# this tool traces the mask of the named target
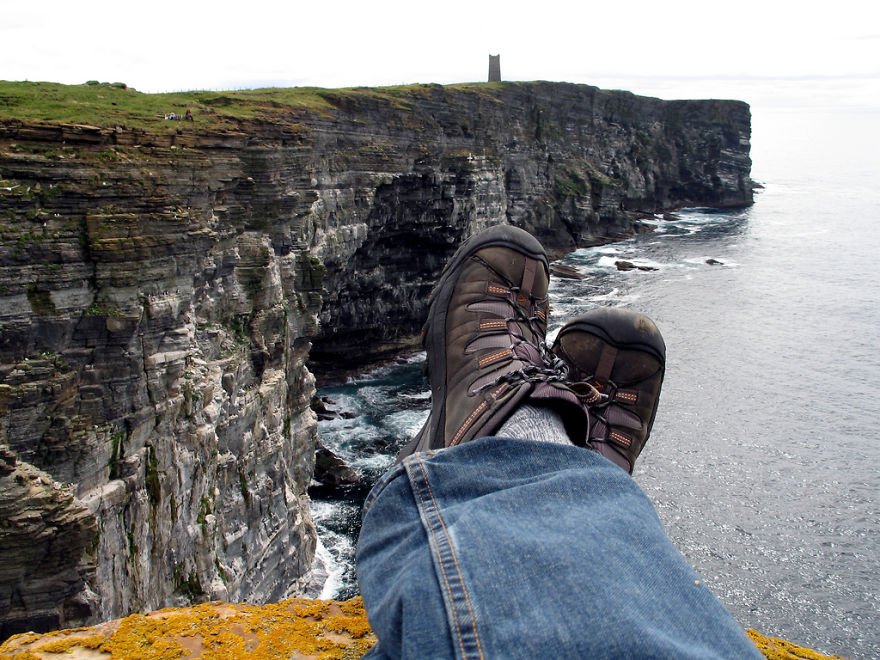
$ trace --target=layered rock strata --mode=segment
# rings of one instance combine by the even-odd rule
[[[526,228],[559,251],[636,232],[640,215],[680,205],[737,205],[751,202],[748,106],[737,102],[667,102],[577,85],[536,83],[319,92],[321,107],[275,104],[224,130],[187,122],[174,132],[14,120],[0,121],[0,598],[0,637],[28,628],[49,629],[208,599],[267,602],[295,594],[307,578],[316,542],[306,493],[314,468],[317,417],[310,408],[315,381],[305,363],[314,339],[313,357],[351,364],[410,343],[422,322],[433,281],[459,241],[486,226],[506,221]]]
[[[297,199],[265,164],[262,180],[243,136],[223,136],[219,148],[149,144],[149,137],[120,147],[120,135],[101,130],[8,126],[0,144],[2,244],[0,258],[0,443],[23,471],[43,471],[72,498],[70,529],[60,519],[54,527],[19,524],[14,516],[0,522],[0,530],[12,547],[24,549],[44,538],[79,538],[78,529],[91,530],[79,553],[53,540],[43,560],[0,583],[0,635],[32,628],[45,629],[211,598],[267,602],[295,593],[311,564],[316,539],[306,492],[315,463],[316,419],[309,407],[315,384],[305,362],[320,307],[320,266],[303,245]],[[38,496],[21,495],[16,471],[0,476],[0,502],[21,497],[20,506],[35,516],[47,506]],[[258,153],[271,160],[271,149],[261,146]],[[80,600],[93,608],[67,606]],[[22,549],[17,561],[30,561]]]

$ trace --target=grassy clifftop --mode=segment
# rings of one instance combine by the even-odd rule
[[[48,82],[20,82],[0,81],[0,121],[45,122],[74,123],[110,128],[120,126],[160,132],[173,131],[180,127],[180,123],[163,119],[169,113],[184,115],[188,108],[195,116],[195,128],[211,130],[236,129],[240,121],[252,120],[281,121],[292,119],[303,113],[316,114],[331,113],[340,102],[367,97],[383,99],[398,107],[405,104],[408,97],[416,96],[438,86],[434,85],[412,85],[392,87],[333,89],[311,88],[270,88],[234,91],[192,91],[150,94],[139,92],[120,83],[104,83],[92,82],[80,85],[66,85]],[[474,84],[451,85],[446,88],[476,91],[493,87],[500,84]]]

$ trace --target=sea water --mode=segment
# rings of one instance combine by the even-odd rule
[[[620,243],[576,251],[563,260],[587,276],[582,280],[554,280],[551,289],[551,338],[566,319],[597,306],[623,306],[651,315],[663,332],[668,348],[667,372],[653,434],[636,467],[635,478],[652,499],[671,538],[743,626],[852,658],[880,657],[880,398],[880,263],[877,258],[880,241],[880,148],[878,116],[867,114],[844,116],[756,112],[753,124],[753,177],[765,185],[751,208],[736,210],[686,209],[670,220],[654,218],[654,232]],[[321,422],[321,438],[372,481],[391,464],[396,449],[419,428],[428,414],[428,387],[421,375],[422,354],[367,373],[343,386],[321,390],[354,418]],[[337,574],[327,595],[348,596],[356,592],[353,568],[353,539],[359,526],[359,503],[365,487],[317,505],[316,514],[327,551],[336,558]],[[614,264],[620,259],[657,270],[620,272]]]

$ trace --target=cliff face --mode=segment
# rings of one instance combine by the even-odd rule
[[[750,116],[747,104],[728,101],[663,101],[573,84],[534,83],[460,88],[430,86],[413,95],[397,99],[351,94],[327,97],[338,108],[331,128],[320,124],[311,135],[317,151],[332,154],[312,176],[318,198],[311,211],[315,232],[311,249],[327,265],[321,334],[311,354],[314,361],[379,353],[418,333],[426,312],[428,295],[443,265],[463,238],[498,221],[519,225],[536,235],[549,249],[561,252],[638,232],[638,217],[658,210],[692,205],[721,207],[749,204],[752,200],[749,151]]]
[[[22,559],[22,566],[0,585],[0,616],[6,633],[36,625],[46,628],[208,598],[261,601],[277,600],[294,591],[310,567],[315,541],[306,492],[313,467],[317,423],[309,407],[315,383],[304,363],[320,306],[320,268],[302,244],[295,197],[269,176],[272,148],[248,149],[244,136],[221,148],[119,143],[125,136],[91,129],[66,136],[65,129],[12,126],[2,138],[0,206],[3,237],[0,266],[0,444],[17,465],[0,478],[0,507],[17,511],[0,525],[0,547]],[[50,506],[16,486],[20,471],[40,470],[72,492],[63,505],[75,511],[52,527],[29,520]],[[53,542],[56,537],[72,538],[70,546]]]
[[[748,106],[737,102],[667,102],[566,84],[535,83],[318,92],[318,107],[270,102],[221,129],[199,121],[239,101],[220,95],[198,101],[195,123],[153,131],[109,121],[102,127],[0,118],[0,625],[0,637],[22,629],[59,627],[205,599],[264,602],[295,594],[308,578],[315,542],[306,493],[313,469],[317,422],[309,406],[315,384],[306,362],[314,338],[313,359],[356,361],[401,347],[419,329],[434,280],[460,239],[499,221],[524,226],[559,251],[632,233],[639,214],[682,205],[737,205],[751,202]]]

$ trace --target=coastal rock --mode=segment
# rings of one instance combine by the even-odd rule
[[[708,265],[724,265],[724,263],[720,261],[713,258],[709,258],[704,262]]]
[[[107,102],[107,116],[73,123],[0,118],[0,503],[28,514],[7,538],[19,548],[33,535],[28,516],[41,520],[51,549],[39,579],[22,551],[0,555],[0,621],[14,629],[45,629],[211,599],[269,602],[296,594],[308,578],[316,543],[307,490],[314,472],[318,418],[310,406],[316,388],[311,369],[360,363],[416,344],[432,287],[445,262],[464,238],[492,224],[509,223],[526,228],[556,252],[633,235],[643,214],[684,205],[725,206],[751,203],[748,105],[729,101],[668,102],[585,86],[553,83],[507,83],[500,85],[416,86],[383,90],[318,90],[311,105],[266,99],[209,124],[210,114],[245,102],[219,94],[182,127],[127,125]],[[61,486],[36,487],[32,473]],[[63,547],[64,561],[49,556]]]
[[[559,278],[566,279],[582,280],[586,277],[574,267],[554,262],[550,264],[550,271],[551,275]]]
[[[649,272],[659,270],[658,268],[644,265],[640,266],[633,263],[629,261],[623,260],[618,260],[614,262],[617,270],[627,272],[625,271],[637,270]]]
[[[70,489],[53,480],[48,474],[14,458],[8,449],[0,453],[0,537],[0,639],[37,627],[51,629],[80,625],[88,622],[98,597],[87,587],[95,572],[94,556],[97,522],[92,512],[76,499]]]
[[[324,486],[338,487],[358,484],[362,481],[359,473],[348,465],[345,461],[331,450],[319,444],[316,453],[315,461],[314,480]]]
[[[312,398],[310,406],[317,416],[318,421],[324,421],[337,419],[341,416],[338,412],[328,407],[328,402],[324,399],[316,396]]]
[[[4,552],[0,572],[0,617],[5,631],[53,627],[214,598],[267,602],[293,595],[310,570],[316,541],[307,492],[313,469],[318,424],[309,406],[315,382],[305,363],[320,307],[321,272],[301,240],[296,205],[281,182],[254,189],[255,166],[243,172],[245,154],[218,148],[176,150],[139,143],[113,150],[117,133],[99,135],[46,127],[6,126],[0,146],[0,244],[0,445],[8,455],[63,485],[66,509],[85,516],[52,523],[43,530],[52,548],[65,551],[65,563],[41,566],[39,599],[21,596],[20,576],[30,574],[27,552]],[[14,473],[0,479],[0,501],[16,502],[36,518],[53,519],[59,505],[35,489],[18,490]]]

